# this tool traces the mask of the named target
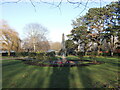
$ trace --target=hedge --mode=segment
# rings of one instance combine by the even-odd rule
[[[20,56],[24,56],[22,57],[28,56],[29,53],[27,52],[17,52],[16,51],[15,56],[19,57]]]
[[[55,51],[51,51],[53,52],[46,52],[46,56],[51,57],[55,57]]]
[[[4,52],[6,53],[2,53],[2,56],[8,56],[8,52]],[[11,56],[15,56],[15,52],[11,52],[10,55]]]

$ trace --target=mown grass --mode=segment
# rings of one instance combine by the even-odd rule
[[[118,87],[118,77],[119,71],[118,73],[120,62],[120,58],[110,57],[96,57],[95,59],[98,61],[103,61],[106,63],[104,64],[94,65],[78,67],[43,67],[28,65],[19,60],[3,60],[2,63],[2,84],[3,88],[93,88],[95,87],[100,88],[104,87],[115,88],[117,85]],[[71,56],[67,58],[75,60],[78,58],[73,56]],[[84,57],[84,59],[90,60],[92,60],[87,57]]]
[[[0,57],[4,59],[5,58],[14,58],[11,56],[4,56]]]

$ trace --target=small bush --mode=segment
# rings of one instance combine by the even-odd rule
[[[87,52],[87,55],[92,56],[97,56],[98,52],[97,54],[97,51],[90,51],[92,52]]]
[[[57,57],[49,57],[48,61],[49,60],[57,60]]]
[[[21,52],[17,52],[16,51],[15,56],[18,57],[22,56],[22,53]]]
[[[34,58],[36,57],[36,53],[32,52],[29,52],[28,56]]]
[[[4,52],[3,51],[2,56],[8,56],[8,52]],[[15,52],[10,52],[10,56],[15,56]]]
[[[23,57],[28,56],[28,52],[16,52],[15,55],[16,56],[18,57],[21,56]]]
[[[21,52],[21,53],[23,57],[28,56],[28,52]]]
[[[11,52],[10,55],[11,56],[15,56],[15,52]]]
[[[77,52],[77,56],[81,59],[83,58],[84,54],[84,52]]]
[[[111,55],[110,52],[108,53],[101,53],[102,56],[110,56]]]
[[[53,52],[48,52],[47,51],[46,56],[51,57],[55,57],[55,51],[51,51]]]
[[[39,60],[53,60],[55,57],[55,52],[45,52],[47,53],[43,52],[37,52],[36,59]]]
[[[45,52],[40,52],[36,54],[36,59],[39,60],[44,60],[46,55]]]
[[[120,53],[114,53],[114,56],[120,56]]]
[[[2,56],[8,56],[8,55],[7,51],[6,53],[2,53]]]
[[[79,57],[84,56],[84,52],[77,52],[77,54]]]

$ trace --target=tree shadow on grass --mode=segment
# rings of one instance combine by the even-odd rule
[[[35,68],[31,66],[27,67],[27,68],[20,66],[19,68],[19,66],[15,68],[15,70],[8,73],[6,72],[2,74],[6,74],[8,75],[4,75],[3,80],[3,88],[37,88],[42,87],[42,86],[44,79],[45,78],[40,77],[44,75],[43,74],[42,72],[44,72],[43,68],[40,68],[40,72],[39,69]],[[10,68],[9,70],[11,70]]]
[[[11,65],[15,65],[19,63],[23,63],[19,61],[20,62],[16,61],[10,61],[8,62],[4,62],[2,63],[2,67],[5,66]]]
[[[35,69],[35,70],[32,69],[32,70],[28,70],[28,75],[26,76],[27,77],[20,81],[20,82],[17,87],[23,87],[23,88],[41,88],[43,84],[44,81],[44,77],[41,76],[44,76],[42,74],[44,73],[44,69],[43,68],[40,68],[40,71],[38,69]],[[43,73],[42,72],[43,72]],[[31,74],[30,73],[31,73]],[[30,75],[29,75],[30,74]]]
[[[68,78],[70,71],[70,67],[53,67],[53,72],[50,78],[50,81],[49,88],[69,88],[69,76]]]
[[[93,88],[92,84],[93,80],[91,78],[91,71],[86,67],[78,67],[78,69],[77,67],[78,71],[81,83],[82,83],[83,88]]]

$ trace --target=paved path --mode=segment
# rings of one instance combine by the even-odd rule
[[[6,60],[17,59],[25,59],[23,58],[19,58],[15,57],[5,58],[1,58],[0,56],[0,60]]]

